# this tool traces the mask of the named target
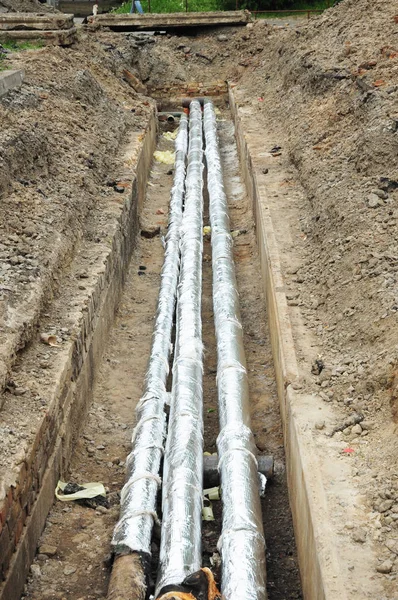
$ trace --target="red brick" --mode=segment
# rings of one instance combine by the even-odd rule
[[[6,524],[0,535],[0,580],[5,579],[5,575],[8,568],[11,556],[13,552],[15,546],[13,540],[10,539],[9,530]]]
[[[30,471],[26,478],[22,489],[20,499],[21,506],[24,510],[28,502],[28,499],[29,493],[31,489],[33,480],[32,474]]]
[[[21,466],[17,481],[17,485],[13,488],[13,498],[14,500],[18,499],[21,494],[21,491],[25,482],[27,473],[26,469],[26,465],[24,461],[21,465]]]
[[[19,500],[14,502],[13,501],[8,518],[7,523],[9,529],[10,535],[13,535],[17,524],[20,518],[21,518],[22,510]]]
[[[36,489],[32,488],[29,493],[26,507],[27,509],[27,514],[30,515],[32,511],[33,506],[35,502],[37,493],[36,494]]]
[[[8,514],[9,508],[9,506],[8,501],[7,496],[3,501],[0,507],[0,521],[3,527],[6,522]]]
[[[17,545],[21,537],[27,517],[27,511],[28,510],[24,509],[21,514],[20,518],[17,523],[15,531],[15,545]]]

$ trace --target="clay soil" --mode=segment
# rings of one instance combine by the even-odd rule
[[[9,379],[14,355],[30,341],[46,304],[57,290],[58,279],[85,228],[85,219],[99,196],[106,199],[115,166],[114,157],[128,132],[141,129],[152,101],[135,93],[122,77],[126,67],[150,90],[166,84],[225,79],[235,83],[240,105],[248,109],[256,129],[265,131],[264,141],[289,174],[283,186],[297,198],[296,210],[284,210],[285,192],[272,202],[287,232],[279,247],[300,362],[302,389],[321,398],[333,415],[330,422],[317,424],[317,449],[333,441],[351,464],[352,484],[361,492],[369,518],[362,524],[341,521],[341,535],[359,548],[369,545],[376,553],[372,576],[385,599],[396,599],[398,542],[398,477],[397,473],[398,333],[397,249],[398,197],[398,12],[394,3],[386,0],[346,0],[308,23],[276,27],[261,21],[246,26],[184,35],[149,36],[104,32],[80,33],[80,42],[68,49],[46,48],[7,55],[10,66],[26,69],[26,86],[0,100],[1,263],[2,357],[1,374],[7,400],[12,400],[19,380]],[[86,429],[72,461],[70,477],[75,480],[100,479],[108,486],[115,505],[105,514],[78,506],[55,505],[42,542],[56,546],[55,558],[37,558],[26,593],[35,598],[104,598],[109,570],[109,537],[117,515],[117,492],[124,479],[123,467],[146,363],[161,259],[160,239],[140,241],[110,343],[100,373],[95,400]],[[259,451],[274,454],[280,469],[266,499],[266,510],[275,516],[275,531],[267,531],[269,552],[268,579],[270,599],[300,598],[295,558],[289,521],[283,475],[283,453],[265,321],[264,302],[260,290],[252,221],[245,200],[237,198],[232,215],[235,228],[248,230],[236,238],[236,257],[253,400],[253,421]],[[4,475],[26,431],[21,421],[2,426],[1,464]],[[158,164],[152,177],[157,191],[152,201],[150,189],[147,207],[167,207],[168,177]],[[208,353],[206,379],[208,409],[215,408],[214,354]],[[214,451],[216,412],[205,413],[207,450]],[[209,289],[205,289],[203,309],[205,333],[211,345]],[[204,546],[209,560],[216,545],[212,529]],[[227,148],[232,133],[221,122],[220,130]],[[280,563],[291,575],[283,584]],[[94,573],[99,590],[88,587]],[[144,276],[138,276],[138,265],[148,266]],[[154,219],[150,208],[143,218]],[[110,394],[117,410],[109,405]]]

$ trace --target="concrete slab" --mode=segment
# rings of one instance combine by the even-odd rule
[[[255,165],[255,156],[249,143],[249,136],[245,130],[235,98],[234,89],[230,87],[229,95],[231,110],[234,118],[239,153],[246,186],[253,206],[261,268],[267,307],[268,319],[283,429],[286,458],[286,468],[291,506],[304,596],[305,600],[348,600],[345,591],[332,538],[329,534],[332,528],[328,520],[326,495],[316,458],[308,440],[303,438],[297,411],[297,395],[292,386],[299,382],[299,372],[285,292],[277,242],[267,204],[267,190],[259,186]]]
[[[158,14],[150,13],[141,15],[139,14],[105,14],[88,18],[89,25],[94,28],[99,27],[108,27],[115,31],[158,30],[164,30],[180,28],[188,28],[212,26],[235,25],[246,25],[251,19],[250,12],[241,10],[243,11],[190,12],[186,13],[172,13]]]
[[[24,77],[24,71],[20,70],[12,70],[8,71],[0,72],[0,97],[4,96],[5,94],[14,89],[18,89],[22,84]]]
[[[44,42],[47,45],[53,45],[66,46],[70,45],[76,41],[77,28],[73,27],[69,29],[51,30],[0,30],[0,43],[11,40],[16,41],[35,40]]]
[[[17,30],[21,31],[24,30],[54,30],[61,29],[66,30],[73,27],[73,14],[47,13],[23,13],[18,12],[14,13],[0,14],[0,31]]]

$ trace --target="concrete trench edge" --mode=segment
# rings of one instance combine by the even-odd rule
[[[333,526],[329,516],[326,491],[324,486],[319,462],[315,454],[311,434],[305,426],[305,408],[309,397],[294,389],[299,382],[299,371],[285,291],[276,237],[267,204],[266,189],[258,181],[250,144],[245,133],[233,87],[229,85],[229,103],[234,123],[239,156],[244,180],[253,209],[262,277],[266,300],[267,313],[283,428],[289,496],[295,534],[303,592],[305,600],[347,600],[344,572],[340,567],[335,547]]]
[[[93,313],[81,321],[81,339],[72,345],[59,375],[54,382],[53,395],[51,403],[55,416],[51,433],[54,440],[50,455],[42,457],[39,478],[40,486],[33,504],[29,509],[23,507],[15,524],[15,531],[8,528],[9,519],[3,523],[1,518],[4,514],[4,502],[8,503],[7,514],[11,515],[15,505],[22,506],[14,487],[10,487],[0,510],[0,537],[6,533],[9,537],[9,545],[4,547],[8,555],[12,554],[9,565],[5,573],[5,580],[0,585],[0,600],[19,600],[49,512],[53,503],[56,483],[68,465],[77,434],[85,420],[81,418],[87,411],[92,399],[92,385],[95,375],[95,370],[103,351],[108,332],[113,322],[113,317],[118,303],[138,231],[138,220],[143,201],[153,153],[155,148],[157,127],[155,114],[153,110],[146,127],[144,137],[139,142],[136,164],[131,168],[132,192],[119,216],[107,262],[109,272],[103,278],[99,277],[93,293],[97,296],[91,300],[90,306]],[[33,480],[29,470],[37,465],[36,459],[25,469],[26,483],[18,481],[18,488],[30,487]],[[38,441],[34,438],[30,449],[33,453]]]

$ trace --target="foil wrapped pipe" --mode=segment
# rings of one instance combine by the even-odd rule
[[[161,482],[159,473],[166,433],[166,420],[165,405],[168,396],[166,388],[172,346],[171,341],[180,263],[180,251],[179,247],[185,187],[186,162],[188,141],[188,121],[186,116],[182,114],[175,146],[175,172],[173,186],[171,191],[168,230],[165,240],[164,262],[162,268],[159,295],[151,348],[144,385],[143,395],[136,408],[137,422],[132,439],[132,450],[126,461],[127,477],[121,492],[121,507],[120,518],[114,530],[112,542],[113,551],[117,554],[123,554],[130,551],[143,553],[150,556],[153,525],[157,521],[156,508],[157,495]]]
[[[177,294],[176,327],[176,338],[173,369],[173,379],[168,429],[163,472],[162,507],[162,523],[159,568],[155,597],[161,595],[165,586],[178,585],[189,575],[199,570],[201,565],[201,535],[203,480],[203,359],[201,310],[203,234],[203,139],[201,106],[197,100],[190,103],[188,164],[185,186],[185,201],[180,241],[181,255],[180,277]]]
[[[266,600],[265,543],[258,483],[256,449],[250,423],[249,389],[243,341],[243,336],[233,254],[233,241],[231,235],[227,198],[225,193],[218,141],[216,117],[212,103],[208,101],[204,105],[204,124],[211,233],[213,276],[213,301],[217,348],[217,379],[220,431],[217,441],[223,508],[222,533],[219,542],[222,564],[222,596],[227,600]]]

